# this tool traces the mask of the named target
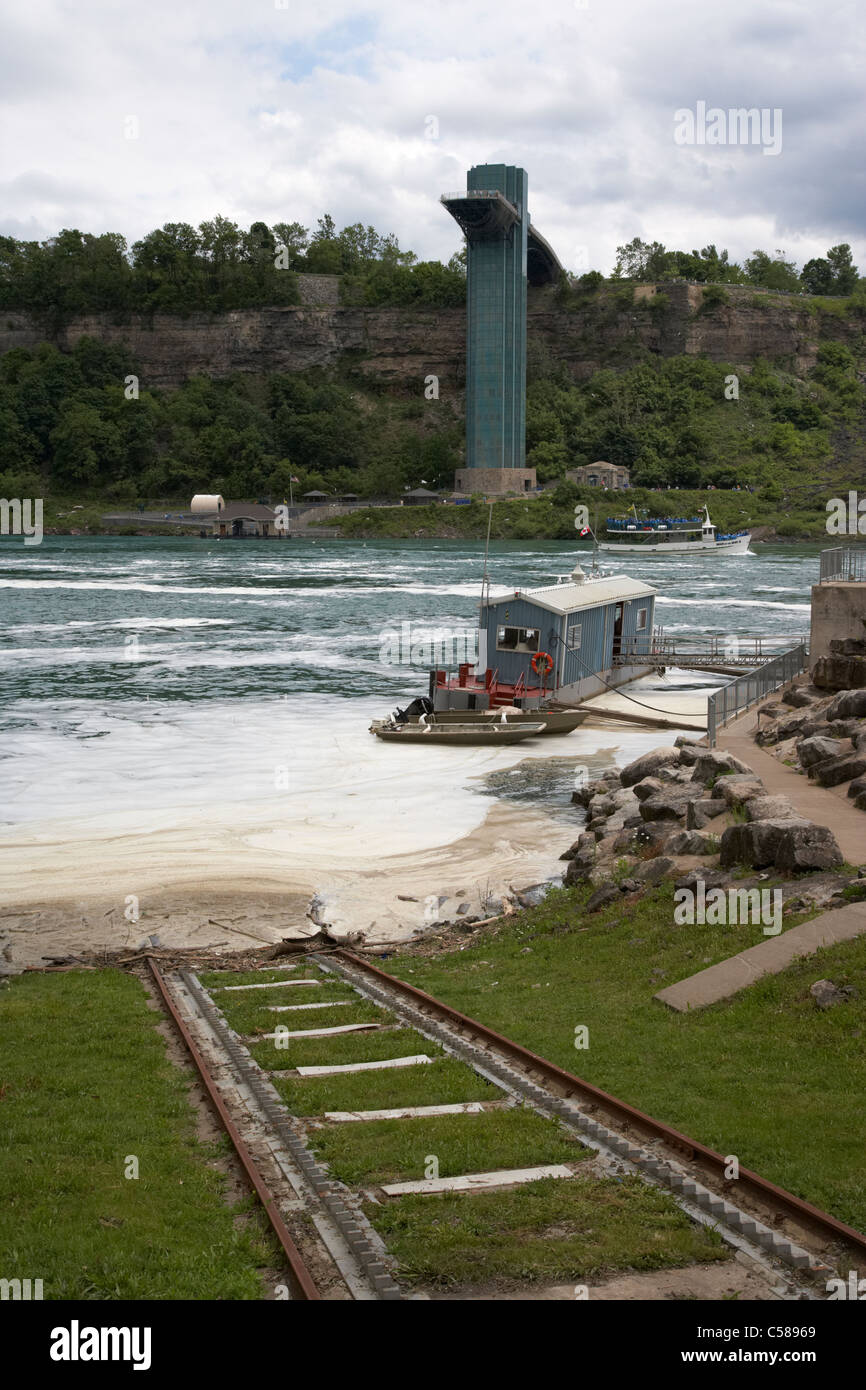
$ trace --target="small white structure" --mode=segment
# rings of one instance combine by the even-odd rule
[[[224,511],[225,506],[224,498],[220,495],[196,494],[192,499],[190,509],[192,515],[210,515]]]

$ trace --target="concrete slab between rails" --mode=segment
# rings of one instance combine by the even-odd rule
[[[853,939],[866,932],[866,903],[853,903],[829,911],[695,974],[656,993],[654,998],[677,1011],[701,1008],[733,995],[766,975],[779,973],[797,959],[812,954],[818,949]]]
[[[510,1108],[511,1101],[493,1102],[475,1101],[471,1102],[361,1111],[357,1112],[325,1112],[322,1118],[331,1122],[338,1123],[459,1114],[481,1114],[491,1110]]]
[[[319,1010],[331,1007],[346,1007],[357,1001],[354,1000],[337,1000],[339,1001],[311,1002],[292,1005],[276,1006],[264,1006],[267,1011],[281,1012],[305,1010]]]
[[[297,1074],[301,1076],[319,1076],[407,1066],[432,1063],[433,1059],[425,1054],[420,1054],[388,1059],[346,1064],[307,1066],[300,1066],[295,1069]]]
[[[383,1029],[383,1025],[372,1022],[364,1022],[333,1026],[290,1031],[283,1028],[280,1032],[273,1032],[257,1035],[256,1040],[287,1038],[321,1037],[360,1031],[374,1031]]]
[[[322,986],[322,981],[317,979],[297,979],[272,982],[268,983],[217,987],[213,987],[212,992],[218,992],[241,991],[257,989],[271,989],[291,986],[302,987],[318,987]]]
[[[570,1178],[574,1176],[572,1170],[564,1165],[547,1165],[527,1169],[505,1170],[483,1173],[467,1174],[435,1179],[427,1179],[382,1185],[381,1189],[387,1196],[398,1196],[412,1194],[489,1190],[527,1183],[547,1178]]]

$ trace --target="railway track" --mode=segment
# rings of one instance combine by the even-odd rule
[[[767,1298],[825,1298],[827,1280],[866,1254],[865,1236],[744,1167],[732,1179],[730,1159],[582,1080],[344,949],[246,975],[212,972],[204,983],[187,971],[165,980],[151,961],[151,971],[286,1255],[293,1298],[397,1299],[438,1295],[418,1292],[419,1280],[406,1278],[401,1252],[388,1249],[403,1213],[424,1225],[419,1210],[438,1196],[453,1220],[503,1194],[598,1193],[603,1206],[610,1183],[624,1183],[627,1200],[643,1185],[655,1190],[658,1226],[687,1217],[696,1250],[709,1233],[763,1280]],[[482,1168],[457,1172],[456,1149],[492,1156]],[[454,1170],[440,1176],[437,1145],[446,1150],[444,1165]],[[278,1177],[269,1186],[261,1170],[269,1164]],[[410,1162],[403,1137],[417,1134]],[[640,1241],[637,1235],[634,1265],[641,1267]],[[484,1278],[484,1258],[478,1257],[477,1277]]]

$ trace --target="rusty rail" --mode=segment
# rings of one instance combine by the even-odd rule
[[[299,1300],[314,1301],[321,1297],[277,1207],[275,1198],[268,1187],[228,1111],[205,1061],[172,998],[162,974],[152,958],[148,962],[155,983],[177,1029],[196,1067],[209,1098],[220,1120],[233,1145],[247,1177],[263,1208],[273,1231],[285,1254],[294,1293]]]
[[[499,1052],[532,1071],[545,1082],[564,1091],[566,1095],[585,1098],[621,1122],[626,1122],[653,1138],[661,1140],[723,1181],[727,1161],[723,1155],[576,1076],[412,985],[392,976],[345,948],[340,948],[334,954],[449,1021],[469,1030]],[[738,1180],[755,1197],[829,1239],[842,1241],[866,1255],[866,1235],[741,1165]]]

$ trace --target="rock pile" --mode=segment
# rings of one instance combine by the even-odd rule
[[[614,902],[622,892],[635,892],[674,874],[683,885],[690,874],[727,882],[727,871],[741,865],[798,873],[830,869],[842,863],[842,855],[831,830],[800,817],[786,797],[768,795],[762,780],[746,765],[727,752],[708,749],[680,736],[673,745],[656,748],[618,772],[612,771],[574,793],[573,800],[586,808],[586,829],[562,856],[567,862],[565,884],[591,883],[596,889],[587,906],[591,911]]]
[[[826,788],[848,783],[848,794],[860,810],[866,809],[866,688],[845,689],[830,697],[816,684],[820,660],[813,671],[813,685],[795,686],[781,694],[781,703],[774,701],[761,708],[756,742],[763,747],[771,747],[779,758],[797,765],[808,777]]]

